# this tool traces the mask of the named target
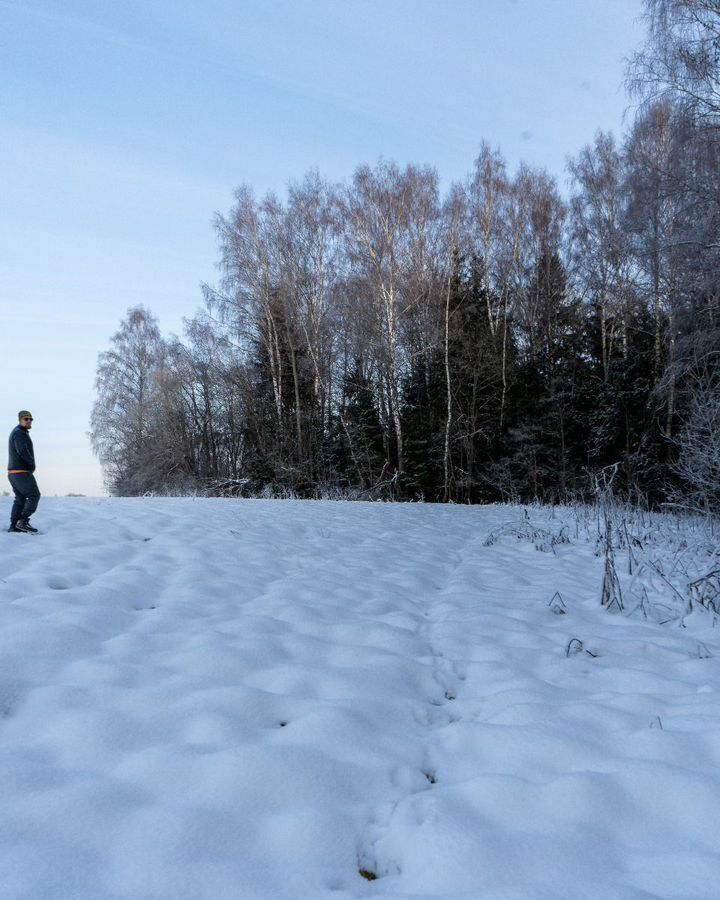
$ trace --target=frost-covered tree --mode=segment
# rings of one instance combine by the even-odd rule
[[[156,321],[148,309],[139,305],[129,310],[119,329],[111,339],[109,349],[99,354],[95,384],[97,395],[92,411],[90,437],[93,448],[100,461],[108,488],[112,494],[121,495],[139,494],[157,487],[164,474],[160,463],[159,424],[163,408],[162,382],[166,349]]]
[[[704,359],[691,378],[693,388],[683,426],[677,437],[678,454],[674,469],[682,480],[690,497],[696,504],[709,511],[720,512],[720,353],[714,353]]]

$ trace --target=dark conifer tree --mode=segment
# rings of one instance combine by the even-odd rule
[[[418,359],[404,385],[402,415],[402,422],[405,445],[405,467],[402,478],[401,490],[403,496],[410,499],[436,501],[442,499],[443,487],[443,450],[445,415],[445,380],[439,354],[434,352],[429,364],[422,358]]]
[[[344,485],[367,491],[377,487],[385,471],[384,430],[381,423],[373,386],[361,359],[356,359],[353,367],[346,377],[343,386],[343,402],[335,423],[334,461]]]
[[[310,371],[303,345],[295,333],[295,328],[278,296],[264,327],[271,330],[252,341],[252,355],[248,368],[248,396],[245,432],[251,480],[269,486],[292,490],[303,496],[312,495],[314,482],[313,457],[308,450],[323,442],[311,429],[317,424],[313,409],[314,401]]]
[[[507,440],[510,468],[518,496],[552,500],[566,497],[577,481],[577,466],[573,445],[581,440],[574,408],[576,390],[584,369],[581,356],[579,309],[577,303],[568,295],[564,267],[556,252],[544,251],[537,260],[534,278],[529,287],[529,300],[526,305],[534,314],[526,318],[520,331],[522,352],[517,368],[513,396],[513,419]]]

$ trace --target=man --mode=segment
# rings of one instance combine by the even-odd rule
[[[30,516],[36,511],[40,497],[40,493],[34,476],[35,464],[33,444],[29,433],[34,419],[29,411],[21,410],[18,414],[19,423],[10,434],[9,447],[8,478],[12,487],[15,497],[11,512],[9,532],[37,533],[38,529],[34,528],[29,522]]]

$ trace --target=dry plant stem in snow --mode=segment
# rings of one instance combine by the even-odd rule
[[[704,576],[690,583],[688,586],[691,598],[705,608],[714,613],[720,612],[720,569],[715,569]]]
[[[617,463],[602,470],[594,476],[594,485],[596,497],[601,511],[604,524],[604,542],[605,564],[601,600],[601,605],[610,610],[614,608],[621,612],[624,608],[621,589],[615,566],[613,544],[613,525],[614,497],[612,487],[612,483],[618,468]]]

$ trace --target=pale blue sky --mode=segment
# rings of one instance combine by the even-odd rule
[[[233,190],[242,183],[279,192],[314,166],[332,180],[347,181],[358,164],[385,158],[435,165],[445,186],[468,174],[482,139],[499,146],[513,168],[521,160],[546,167],[564,184],[564,159],[592,140],[597,127],[621,133],[627,100],[622,88],[623,60],[642,40],[641,0],[196,0],[0,0],[0,316],[2,320],[0,410],[8,432],[22,406],[33,410],[39,484],[44,493],[101,493],[101,476],[86,439],[97,357],[131,305],[147,304],[157,316],[164,334],[182,332],[182,320],[201,306],[200,282],[215,280],[216,242],[210,223],[214,212],[230,209]]]

